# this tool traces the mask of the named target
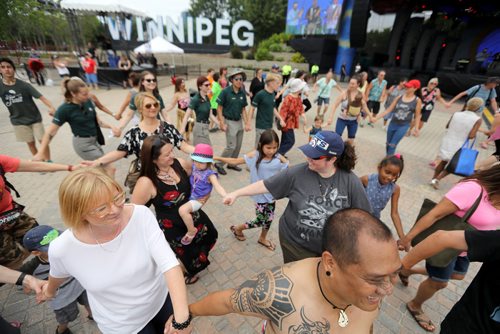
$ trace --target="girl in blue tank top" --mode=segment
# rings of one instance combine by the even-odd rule
[[[386,206],[390,199],[391,201],[391,217],[400,240],[404,235],[401,220],[398,210],[398,203],[400,195],[400,188],[396,183],[397,179],[400,177],[404,167],[404,162],[402,156],[399,154],[394,155],[385,157],[378,165],[378,173],[367,175],[360,177],[361,182],[365,188],[366,193],[372,209],[372,215],[380,219],[381,212]]]
[[[279,145],[279,138],[274,130],[270,129],[262,133],[260,137],[257,149],[248,153],[242,158],[217,158],[217,160],[233,165],[242,164],[246,164],[250,172],[250,182],[254,183],[268,178],[288,167],[288,160],[283,156],[277,153]],[[242,230],[262,227],[261,233],[258,240],[258,243],[272,251],[276,250],[274,242],[267,238],[268,232],[274,217],[275,205],[275,201],[271,194],[267,193],[259,195],[252,196],[255,203],[255,210],[256,216],[254,220],[238,225],[232,225],[230,228],[234,236],[240,241],[246,240]]]

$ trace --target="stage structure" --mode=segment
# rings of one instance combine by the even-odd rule
[[[418,77],[425,81],[432,76],[445,77],[451,79],[441,82],[443,91],[453,95],[476,83],[482,82],[489,76],[500,76],[500,1],[482,0],[443,0],[439,1],[427,0],[289,0],[288,5],[286,32],[296,35],[290,42],[292,47],[303,54],[310,64],[319,64],[323,73],[331,68],[339,74],[341,65],[345,64],[348,72],[352,71],[357,49],[365,45],[368,20],[372,11],[380,15],[395,14],[396,18],[391,29],[391,35],[385,54],[372,55],[366,65],[374,71],[381,68],[388,69],[389,79],[397,80],[400,75]]]

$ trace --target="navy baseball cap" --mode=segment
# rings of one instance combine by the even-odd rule
[[[47,252],[49,248],[49,244],[61,234],[61,231],[57,230],[50,226],[44,225],[40,225],[28,231],[23,238],[23,244],[26,249],[30,251],[38,250],[39,251]]]
[[[339,156],[343,153],[344,149],[344,143],[341,137],[337,133],[330,131],[320,131],[312,138],[308,144],[298,147],[308,158],[314,159],[319,158],[325,156],[331,157],[335,156]]]

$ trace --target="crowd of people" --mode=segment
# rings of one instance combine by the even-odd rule
[[[240,69],[210,69],[196,80],[196,94],[190,94],[184,78],[173,78],[175,92],[165,105],[155,72],[123,73],[130,87],[117,113],[110,112],[91,91],[92,78],[63,78],[64,102],[57,109],[33,87],[15,77],[15,63],[2,57],[0,95],[9,112],[17,141],[26,142],[33,156],[31,161],[0,154],[0,280],[34,289],[39,302],[50,300],[58,324],[57,333],[71,333],[68,324],[76,318],[81,303],[103,333],[191,333],[193,317],[236,313],[264,318],[262,333],[321,333],[330,331],[371,332],[383,298],[391,293],[397,277],[406,287],[412,274],[427,275],[406,307],[422,329],[432,332],[437,328],[421,306],[452,279],[464,279],[470,262],[466,253],[457,252],[443,267],[429,261],[423,269],[413,265],[448,247],[474,252],[470,260],[493,262],[483,271],[492,270],[500,252],[493,241],[500,224],[500,117],[497,113],[490,129],[481,128],[481,113],[485,107],[497,110],[495,89],[500,81],[493,77],[445,102],[433,77],[423,89],[419,80],[402,78],[390,88],[382,70],[370,81],[366,72],[351,77],[345,90],[338,85],[331,70],[310,87],[311,75],[303,71],[285,73],[291,77],[285,83],[276,64],[268,74],[258,68],[249,88],[245,88],[246,72]],[[460,181],[433,208],[421,215],[411,230],[405,231],[399,211],[399,199],[404,195],[398,181],[409,164],[397,148],[404,136],[419,135],[438,100],[448,108],[460,97],[468,96],[464,109],[453,113],[442,141],[432,185],[435,189],[450,170],[445,167],[465,142],[483,131],[496,146],[493,156],[477,164],[476,172]],[[268,269],[235,288],[214,292],[190,305],[187,298],[188,286],[204,279],[198,274],[210,266],[211,252],[218,240],[218,229],[227,228],[237,241],[246,241],[245,230],[261,227],[257,243],[271,253],[280,245],[284,266]],[[15,189],[5,178],[5,173],[69,171],[59,187],[59,207],[66,231],[37,223],[12,196]],[[462,314],[477,304],[478,286],[493,285],[489,276],[481,272],[440,328],[447,333],[499,332],[498,316],[487,317],[500,302],[497,293],[458,326]],[[358,176],[352,170],[365,159],[356,154],[355,141],[357,130],[366,123],[372,126],[382,117],[387,125],[386,155],[371,174]],[[219,203],[210,196],[214,189],[229,207],[241,197],[252,196],[256,216],[244,223],[212,221],[203,208]],[[65,122],[71,126],[73,148],[82,161],[75,166],[51,162],[49,144]],[[479,231],[438,232],[414,247],[418,235],[453,216]],[[247,165],[250,184],[239,189],[225,189],[219,178],[235,176],[225,169],[242,172],[240,165]],[[287,155],[295,145],[295,130],[302,128],[310,140],[299,147],[304,160],[291,163]],[[115,177],[113,163],[132,154],[133,158],[125,182],[128,192]],[[279,242],[268,236],[275,215],[276,201],[287,197],[288,203],[279,220]],[[123,137],[115,150],[103,152],[104,137],[100,128],[110,128],[114,137]],[[53,121],[45,131],[33,98],[39,98],[48,108]],[[255,143],[242,156],[243,137],[254,128]],[[381,213],[390,201],[390,215],[397,237],[381,219]],[[211,137],[225,134],[225,149],[214,153]],[[311,109],[313,96],[317,96],[315,121],[309,127],[306,112]],[[16,327],[0,318],[0,332],[15,333]],[[98,116],[97,108],[115,117],[110,124]],[[186,153],[190,160],[176,156],[176,149]],[[339,96],[329,104],[335,87]],[[175,126],[169,113],[176,108]],[[122,58],[124,72],[131,63]],[[399,251],[410,251],[401,261]],[[336,117],[335,131],[329,130]]]

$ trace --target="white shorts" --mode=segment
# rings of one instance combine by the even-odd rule
[[[196,200],[190,200],[189,203],[190,203],[192,208],[192,212],[195,212],[199,210],[203,205],[202,203]]]

